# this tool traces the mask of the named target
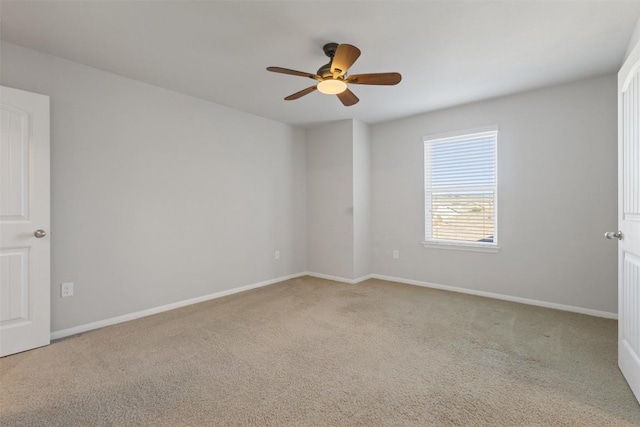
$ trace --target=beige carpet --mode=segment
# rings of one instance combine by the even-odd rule
[[[376,280],[350,285],[306,277],[63,339],[47,347],[0,359],[0,426],[489,426],[611,426],[640,425],[640,408],[616,367],[616,321]]]

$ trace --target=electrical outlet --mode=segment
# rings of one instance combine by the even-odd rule
[[[68,297],[73,296],[74,290],[74,283],[72,282],[68,282],[64,283],[61,283],[61,297]]]
[[[280,258],[280,251],[278,250],[276,250],[274,256],[276,260],[279,260]]]
[[[399,259],[399,250],[393,250],[393,259]]]

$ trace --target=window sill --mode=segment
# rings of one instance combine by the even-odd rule
[[[500,247],[496,245],[482,245],[476,244],[454,243],[445,242],[427,241],[423,241],[422,243],[425,248],[434,248],[452,250],[460,250],[480,252],[494,253],[498,253],[500,251]]]

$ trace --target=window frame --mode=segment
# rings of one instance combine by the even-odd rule
[[[497,253],[500,249],[498,237],[498,135],[499,129],[497,125],[451,132],[427,135],[423,137],[423,149],[424,161],[423,177],[424,181],[423,185],[424,195],[424,231],[422,243],[424,247],[433,248],[476,251]],[[432,238],[432,216],[428,207],[428,195],[434,192],[430,187],[429,165],[428,158],[430,155],[430,144],[437,142],[443,142],[449,140],[452,142],[461,140],[469,137],[482,135],[483,134],[492,134],[494,138],[494,174],[494,186],[479,186],[474,188],[478,190],[491,190],[494,195],[494,229],[493,242],[473,242],[469,241],[436,239]],[[458,191],[463,192],[474,191],[469,187],[464,187],[460,186]],[[458,186],[451,186],[446,191],[455,192]]]

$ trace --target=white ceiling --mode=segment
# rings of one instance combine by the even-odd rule
[[[373,123],[530,89],[617,71],[640,13],[640,1],[348,1],[216,1],[194,2],[112,1],[102,2],[80,1],[2,1],[1,36],[3,40],[282,122],[305,126],[320,122],[351,118]],[[352,86],[361,103],[345,108],[336,97],[315,92],[296,101],[284,101],[283,97],[314,84],[310,79],[267,72],[266,66],[279,66],[313,73],[328,60],[321,50],[325,42],[351,43],[363,50],[360,58],[350,70],[352,74],[397,71],[404,76],[399,86]]]

